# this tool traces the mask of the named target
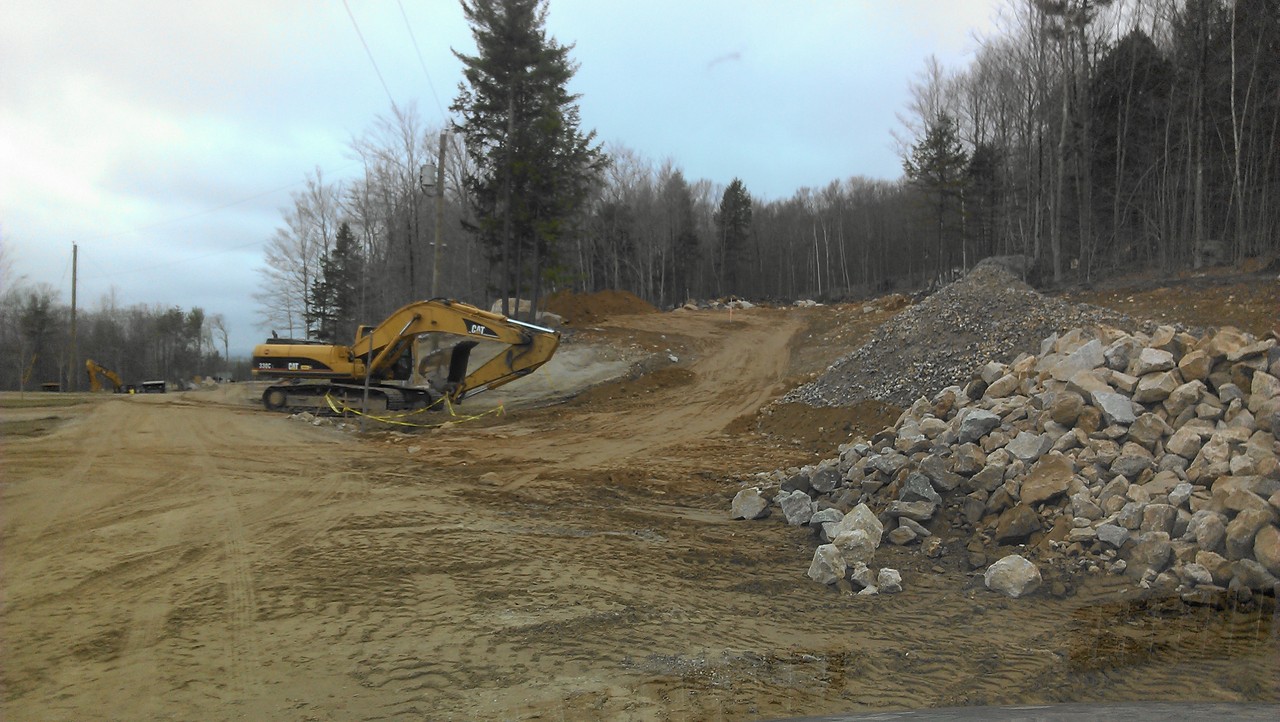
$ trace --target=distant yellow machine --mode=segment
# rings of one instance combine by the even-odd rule
[[[98,364],[91,359],[87,359],[85,364],[87,373],[89,380],[91,392],[99,392],[103,390],[101,378],[105,378],[112,384],[114,393],[124,393],[129,390],[118,375],[113,371]]]
[[[535,371],[553,357],[561,338],[556,331],[511,319],[458,301],[435,299],[408,304],[374,327],[361,325],[351,346],[327,344],[321,342],[273,338],[254,348],[252,373],[255,377],[287,380],[264,389],[262,400],[267,410],[307,410],[324,413],[330,410],[330,400],[376,410],[416,409],[430,406],[445,398],[458,403],[468,395],[503,385]],[[472,350],[496,346],[495,355],[473,369],[469,369]]]
[[[113,371],[102,366],[89,358],[85,363],[91,392],[98,392],[104,390],[101,379],[106,378],[112,385],[114,393],[165,393],[167,388],[166,381],[147,381],[136,384],[128,384],[123,382],[118,374]]]

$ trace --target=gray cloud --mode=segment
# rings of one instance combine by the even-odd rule
[[[82,298],[95,299],[115,289],[118,302],[201,307],[230,319],[233,350],[246,351],[262,333],[252,328],[262,246],[277,227],[290,194],[317,165],[334,181],[354,166],[346,145],[388,107],[387,98],[340,2],[231,0],[209,3],[14,0],[7,5],[0,35],[0,219],[17,273],[69,291],[68,265],[72,241],[81,243]],[[930,52],[953,62],[970,49],[972,29],[985,27],[998,0],[780,3],[735,0],[619,2],[551,0],[548,30],[563,42],[573,43],[584,124],[654,160],[673,158],[689,178],[724,183],[741,176],[756,197],[785,198],[796,189],[858,174],[895,178],[901,170],[887,138],[910,81]],[[449,48],[472,51],[470,34],[455,2],[405,3],[416,46],[395,3],[350,3],[395,101],[415,104],[427,124],[441,124],[461,74]],[[735,48],[708,61],[708,47]]]
[[[740,61],[742,58],[742,53],[738,51],[734,51],[716,57],[707,63],[707,69],[709,70],[721,64],[734,61]]]

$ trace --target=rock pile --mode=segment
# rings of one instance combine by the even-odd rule
[[[847,406],[870,398],[906,407],[919,397],[950,385],[962,383],[973,368],[990,360],[1009,362],[1019,352],[1035,348],[1042,338],[1071,328],[1104,324],[1131,331],[1152,329],[1126,316],[1092,306],[1069,303],[1037,293],[1016,274],[1020,257],[987,258],[965,276],[884,323],[872,339],[834,363],[821,377],[790,392],[783,401],[806,403],[813,406]]]
[[[731,296],[723,298],[707,300],[688,300],[678,308],[691,311],[696,310],[748,310],[756,307],[756,305],[746,300]]]
[[[810,526],[824,543],[816,549],[807,575],[818,583],[845,585],[847,591],[867,595],[902,592],[902,577],[897,570],[889,568],[874,570],[869,566],[883,538],[883,524],[865,503],[860,503],[846,513],[836,506],[818,503],[806,490],[792,486],[782,490],[774,499],[789,524]],[[770,503],[756,486],[740,490],[732,502],[731,515],[739,519],[758,519],[769,515]],[[827,466],[814,471],[808,489],[825,488],[830,492],[838,483],[840,478],[833,468]]]
[[[1149,334],[1101,326],[1048,336],[1035,354],[980,366],[968,381],[912,403],[891,428],[841,446],[838,457],[793,472],[762,475],[781,489],[773,501],[790,523],[815,525],[826,543],[815,556],[809,576],[823,582],[850,577],[868,541],[850,535],[857,528],[872,538],[866,518],[873,515],[891,544],[920,545],[928,557],[946,552],[941,537],[963,543],[970,569],[986,566],[989,553],[1021,545],[1080,572],[1126,574],[1145,587],[1181,592],[1187,600],[1213,598],[1227,590],[1273,592],[1280,572],[1280,351],[1274,338],[1258,339],[1229,327],[1196,335],[1161,326]],[[1024,583],[1000,587],[1012,597],[1031,592],[1040,580],[1022,562],[1006,559],[986,571],[988,586],[1021,570]],[[740,496],[765,501],[733,507],[736,518],[760,518],[772,508],[759,490],[747,489]]]

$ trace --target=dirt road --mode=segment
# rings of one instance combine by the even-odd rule
[[[885,550],[878,562],[903,569],[906,593],[868,598],[840,596],[803,576],[815,543],[806,531],[774,521],[731,522],[726,511],[739,477],[816,459],[808,445],[754,432],[754,413],[805,373],[834,311],[758,311],[681,313],[624,317],[591,333],[653,354],[642,375],[592,389],[563,404],[509,408],[506,416],[418,434],[355,434],[301,423],[256,409],[249,389],[146,397],[97,397],[83,405],[21,411],[50,417],[51,432],[5,438],[3,453],[4,622],[3,711],[5,719],[552,719],[719,720],[964,704],[1151,699],[1277,700],[1280,668],[1270,618],[1116,602],[1102,583],[1065,596],[1012,601],[989,594],[952,559],[924,560],[917,551]]]

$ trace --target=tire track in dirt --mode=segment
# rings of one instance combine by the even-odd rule
[[[333,502],[346,490],[360,497],[368,490],[362,479],[349,471],[335,471],[300,480],[293,472],[314,462],[314,458],[296,459],[292,452],[278,456],[280,471],[265,475],[250,468],[242,471],[243,453],[232,453],[250,443],[250,439],[220,438],[208,415],[200,415],[201,426],[185,436],[194,440],[193,463],[204,471],[203,483],[218,501],[223,556],[219,580],[225,587],[224,605],[225,637],[221,640],[227,662],[227,688],[221,692],[228,703],[265,713],[264,664],[268,657],[260,631],[259,618],[271,618],[277,612],[269,599],[260,599],[261,580],[276,577],[287,563],[290,552],[326,534],[342,515]],[[220,439],[216,449],[211,449],[204,439]]]
[[[138,661],[142,679],[162,679],[172,687],[188,684],[190,676],[199,677],[206,664],[177,653],[166,644],[166,632],[174,616],[176,599],[189,595],[192,587],[216,579],[225,587],[227,644],[222,659],[227,662],[225,681],[218,685],[225,704],[241,705],[258,696],[256,669],[260,666],[261,652],[252,626],[254,615],[253,587],[244,546],[244,531],[235,501],[225,480],[221,478],[219,455],[212,453],[205,439],[214,437],[204,417],[187,411],[180,405],[166,404],[151,415],[165,419],[171,436],[180,441],[170,453],[175,465],[168,470],[188,488],[188,503],[198,504],[201,510],[182,530],[190,534],[193,526],[218,528],[220,554],[212,555],[208,564],[187,568],[184,580],[173,572],[143,588],[147,593],[132,602],[133,615],[126,648]],[[160,689],[139,698],[140,714],[146,715],[159,711],[155,706],[170,690]],[[177,526],[166,527],[171,535],[178,532]],[[207,538],[208,530],[198,536]]]
[[[737,479],[758,470],[785,467],[809,452],[755,447],[762,440],[730,423],[768,401],[787,367],[777,361],[795,331],[783,312],[736,314],[732,328],[713,314],[667,314],[635,320],[648,341],[663,332],[682,362],[579,402],[521,412],[499,422],[427,432],[413,439],[390,433],[348,437],[276,416],[213,403],[136,406],[163,434],[142,434],[123,447],[166,472],[138,480],[139,491],[172,485],[146,503],[173,511],[134,518],[94,548],[68,552],[68,560],[123,560],[110,545],[144,538],[143,526],[173,521],[183,544],[130,549],[151,554],[72,602],[80,609],[96,598],[102,610],[58,617],[54,598],[22,611],[17,666],[34,668],[42,655],[70,646],[77,656],[4,687],[17,719],[50,710],[62,717],[225,719],[754,719],[932,705],[1052,701],[1097,688],[1099,697],[1170,692],[1142,644],[1155,633],[1143,625],[1116,627],[1114,638],[1098,634],[1099,619],[1073,617],[1091,598],[1003,601],[960,572],[932,573],[917,552],[883,548],[876,565],[903,568],[906,594],[871,598],[844,597],[807,582],[803,568],[815,544],[810,532],[777,522],[730,522],[725,512]],[[1166,646],[1182,679],[1207,678],[1212,694],[1259,697],[1275,660],[1259,658],[1257,636],[1244,626],[1219,635],[1238,646],[1215,656],[1213,640],[1190,634]],[[93,471],[114,485],[127,480],[129,466],[104,459]],[[74,509],[78,514],[105,500],[129,512],[110,487]],[[119,688],[155,696],[156,703],[120,702]],[[74,458],[74,447],[38,447]],[[132,598],[119,584],[150,588]],[[69,517],[52,516],[71,539]],[[1258,669],[1241,674],[1242,659]],[[1102,638],[1095,650],[1080,642]]]
[[[155,419],[143,413],[127,399],[114,399],[94,403],[88,416],[51,434],[47,443],[57,443],[56,451],[41,449],[39,463],[43,472],[40,481],[42,498],[60,501],[55,516],[32,514],[23,517],[42,522],[38,527],[14,529],[19,538],[30,538],[36,544],[47,545],[55,539],[182,509],[188,503],[173,493],[190,482],[193,474],[167,474],[165,466],[179,459],[178,454],[159,449],[154,450],[139,442],[150,441],[163,431]],[[140,465],[135,460],[140,454],[152,459],[157,452],[169,458],[165,464]],[[9,448],[11,463],[21,462],[21,447],[14,445]],[[86,495],[83,488],[93,485],[96,492],[112,494],[109,500],[102,500],[98,494]],[[83,434],[85,428],[113,429],[111,434]],[[129,477],[126,483],[105,482],[122,476]]]
[[[663,689],[679,688],[688,691],[691,717],[716,711],[702,706],[713,692],[729,717],[750,716],[763,704],[780,715],[788,712],[784,702],[797,696],[827,696],[835,705],[848,700],[877,709],[920,706],[923,693],[935,699],[994,696],[1025,687],[1027,680],[1061,660],[1039,640],[1027,639],[1022,648],[1001,647],[998,665],[982,667],[974,662],[982,647],[971,640],[982,633],[966,623],[976,605],[967,603],[949,619],[942,619],[929,588],[951,589],[963,582],[911,578],[908,583],[925,594],[921,597],[841,598],[804,585],[795,566],[807,551],[784,541],[796,535],[785,528],[749,528],[783,542],[765,555],[754,545],[736,552],[733,536],[749,526],[728,521],[720,510],[663,501],[652,503],[632,498],[623,504],[576,502],[544,505],[537,515],[548,523],[572,526],[577,545],[543,550],[544,564],[574,578],[576,599],[607,596],[598,590],[625,587],[632,591],[612,613],[503,627],[503,632],[524,647],[541,649],[570,670],[592,659],[601,667],[632,670],[638,689],[659,679]],[[742,623],[768,610],[786,610],[796,625],[781,630]],[[634,538],[643,547],[631,548],[604,530],[662,529],[660,541],[652,536]],[[1047,609],[1030,616],[1028,630],[1050,628],[1062,609]],[[615,571],[591,563],[593,559],[626,559],[625,580],[615,579]],[[782,657],[761,656],[748,650],[794,648],[797,643],[806,651]],[[791,571],[761,579],[760,570],[781,568]],[[842,645],[841,638],[859,639],[856,649]],[[717,686],[729,680],[739,687],[733,691]],[[860,684],[866,678],[877,679],[873,688]]]
[[[138,695],[138,712],[140,717],[155,717],[164,713],[165,691],[158,682],[167,678],[168,658],[162,659],[165,626],[171,610],[176,583],[175,576],[179,568],[188,567],[196,561],[196,557],[204,556],[204,551],[191,548],[189,552],[179,553],[177,564],[157,577],[154,584],[137,584],[138,595],[131,603],[132,611],[121,653],[122,658],[132,661],[137,678],[145,680],[152,691]],[[157,540],[163,549],[177,550],[183,546],[179,539],[180,531],[176,525],[162,526]]]
[[[222,695],[224,704],[243,705],[259,698],[261,690],[259,672],[263,657],[261,646],[255,628],[257,613],[254,584],[244,525],[236,502],[226,481],[214,479],[206,482],[216,497],[220,514],[218,525],[222,539],[223,559],[221,580],[226,587],[224,655],[227,665],[226,688]]]
[[[61,481],[92,469],[92,499],[99,503],[58,508],[25,544],[73,557],[89,549],[102,549],[109,563],[89,570],[63,566],[47,553],[32,563],[32,592],[10,595],[10,610],[31,619],[59,608],[69,620],[48,643],[28,643],[47,675],[75,663],[70,656],[48,650],[101,645],[85,635],[118,639],[99,655],[110,668],[103,671],[104,679],[134,678],[138,694],[116,700],[112,708],[121,717],[149,717],[163,709],[166,700],[179,709],[192,694],[212,693],[242,707],[261,697],[260,679],[264,657],[255,620],[261,613],[254,576],[271,572],[275,552],[287,551],[320,535],[341,515],[339,497],[368,491],[363,479],[343,469],[300,479],[296,471],[314,459],[290,461],[296,452],[281,454],[279,472],[263,476],[260,462],[244,450],[271,445],[252,431],[239,431],[227,418],[234,410],[209,411],[189,404],[136,404],[101,403],[111,413],[90,415],[94,425],[110,424],[117,432],[92,436],[90,440],[112,439],[112,444],[84,443],[46,460],[23,460]],[[110,630],[78,623],[107,601],[122,613]],[[204,646],[225,649],[217,658],[195,656],[188,650]],[[287,437],[294,435],[291,425],[275,419]],[[49,575],[53,586],[37,583]]]
[[[43,551],[33,566],[10,567],[9,615],[23,622],[43,616],[65,620],[52,635],[25,637],[19,653],[36,655],[41,662],[30,671],[58,679],[71,667],[88,663],[103,667],[98,674],[108,680],[137,672],[133,695],[114,703],[145,715],[158,711],[156,694],[163,667],[155,658],[156,645],[162,637],[172,579],[200,561],[206,550],[185,542],[180,511],[190,504],[172,500],[179,486],[194,478],[178,469],[169,482],[154,481],[163,475],[162,468],[141,469],[125,448],[151,431],[152,423],[125,424],[135,410],[126,400],[96,403],[86,421],[95,427],[100,424],[122,424],[126,427],[112,434],[99,434],[62,448],[66,438],[57,439],[59,451],[38,462],[41,471],[75,489],[73,504],[62,504],[63,484],[53,483],[54,494],[22,501],[23,517],[32,508],[29,502],[52,504],[52,513],[41,518],[45,523],[22,543]],[[103,608],[114,610],[108,629],[93,621]],[[95,549],[101,550],[94,565],[71,561]],[[34,480],[35,488],[46,489],[43,476]],[[10,459],[18,464],[32,463],[26,459]]]
[[[789,344],[803,326],[802,318],[744,311],[732,325],[716,312],[683,312],[679,318],[679,338],[691,345],[694,358],[674,368],[686,370],[688,381],[669,388],[649,389],[640,400],[605,405],[606,410],[593,410],[591,406],[574,408],[574,426],[565,430],[558,423],[520,437],[518,443],[476,445],[475,440],[504,433],[485,429],[469,430],[464,427],[439,439],[438,456],[455,453],[511,468],[535,465],[544,478],[558,470],[577,471],[597,469],[640,459],[720,435],[738,417],[755,412],[777,394],[780,383],[786,380],[791,353]],[[650,334],[675,334],[669,315],[628,316],[628,326]],[[558,418],[562,411],[551,412]]]

